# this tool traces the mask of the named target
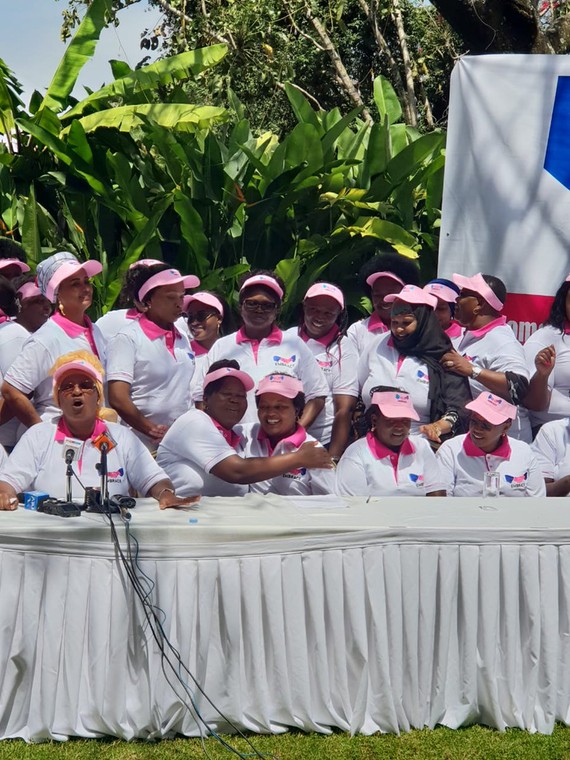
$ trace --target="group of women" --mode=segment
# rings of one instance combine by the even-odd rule
[[[383,253],[368,261],[360,275],[373,309],[370,316],[349,326],[343,290],[331,282],[315,282],[305,293],[298,325],[282,331],[278,322],[285,286],[273,271],[249,272],[238,285],[239,329],[233,329],[231,309],[219,294],[199,289],[199,280],[152,258],[137,261],[127,272],[121,305],[92,324],[86,313],[92,302],[91,278],[102,271],[98,261],[81,262],[65,251],[40,262],[33,281],[23,261],[0,258],[0,370],[3,377],[0,440],[9,454],[0,463],[0,509],[16,508],[17,494],[32,488],[61,497],[65,488],[65,446],[77,451],[74,499],[83,488],[96,487],[99,437],[111,440],[109,478],[113,493],[155,496],[162,508],[184,504],[201,495],[224,496],[258,493],[399,496],[481,495],[485,473],[495,472],[501,496],[566,495],[570,492],[570,457],[568,428],[570,376],[565,348],[570,329],[570,281],[565,282],[557,293],[548,323],[521,347],[502,313],[506,298],[505,284],[491,275],[437,279],[420,288],[417,267],[397,254]]]

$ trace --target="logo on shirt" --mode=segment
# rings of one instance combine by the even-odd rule
[[[191,352],[187,352],[189,359],[193,360],[195,359],[195,355]]]
[[[332,368],[333,362],[332,360],[323,360],[317,359],[317,362],[323,371],[328,371]]]
[[[273,360],[276,366],[285,366],[285,367],[293,365],[296,361],[296,354],[289,357],[282,357],[277,355],[273,355]]]
[[[526,471],[521,475],[517,476],[505,475],[505,481],[510,485],[511,489],[516,490],[525,490],[526,486],[526,482],[528,478],[528,471]]]
[[[120,481],[124,476],[124,470],[125,469],[121,468],[116,471],[110,472],[108,472],[108,478],[109,482],[120,482]]]
[[[288,472],[283,475],[283,477],[293,479],[299,479],[305,475],[307,471],[306,468],[300,468]]]
[[[473,362],[478,358],[475,354],[475,356],[470,356],[467,354],[463,354],[464,358],[465,358],[470,362],[472,363]]]
[[[429,375],[421,370],[417,370],[417,380],[422,383],[425,384],[429,384]]]
[[[424,486],[424,476],[420,474],[416,474],[410,473],[409,476],[410,481],[416,485],[416,487],[420,488]]]

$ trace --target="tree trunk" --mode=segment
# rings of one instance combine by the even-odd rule
[[[410,56],[402,16],[399,5],[399,0],[391,0],[392,9],[391,14],[395,25],[403,61],[404,71],[404,77],[409,105],[410,115],[410,119],[409,124],[416,128],[418,124],[418,112],[414,86],[414,82],[411,57]]]

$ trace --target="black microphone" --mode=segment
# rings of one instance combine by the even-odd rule
[[[75,456],[75,451],[70,448],[66,450],[65,455],[65,461],[66,465],[70,466],[71,465],[73,461]]]
[[[72,482],[73,472],[72,463],[74,459],[75,455],[75,451],[72,447],[65,450],[66,476],[66,502],[72,502]]]

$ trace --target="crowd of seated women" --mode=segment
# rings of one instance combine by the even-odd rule
[[[251,271],[237,285],[237,320],[221,294],[200,289],[200,280],[156,259],[140,259],[128,269],[118,306],[93,324],[87,315],[93,297],[93,280],[103,269],[97,260],[82,262],[69,252],[57,253],[38,263],[34,278],[18,247],[0,240],[0,368],[2,387],[0,422],[0,510],[16,509],[19,493],[33,488],[63,499],[66,481],[64,450],[73,443],[77,470],[72,497],[80,500],[83,488],[97,488],[100,436],[110,440],[109,480],[113,493],[155,497],[162,509],[187,504],[202,496],[240,496],[249,492],[291,495],[338,494],[342,496],[479,496],[487,473],[495,473],[500,496],[564,496],[570,494],[570,278],[559,287],[547,322],[521,346],[505,319],[506,284],[494,276],[457,274],[421,285],[415,263],[388,251],[371,258],[358,275],[373,312],[349,326],[343,288],[332,282],[313,282],[304,295],[297,325],[285,329],[279,319],[286,286],[272,271]]]

